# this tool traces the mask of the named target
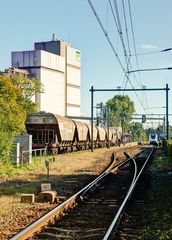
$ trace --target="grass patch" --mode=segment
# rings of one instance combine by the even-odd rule
[[[1,196],[0,199],[0,204],[1,206],[0,211],[0,215],[1,217],[5,217],[6,215],[10,214],[10,208],[9,206],[13,204],[17,204],[19,203],[19,199],[15,197],[3,196]]]
[[[11,186],[13,185],[6,187],[8,186],[2,185],[0,188],[0,190],[1,194],[10,195],[12,195],[16,193],[16,191],[15,186]]]
[[[172,239],[172,229],[170,229],[169,231],[157,229],[152,230],[154,229],[147,227],[149,228],[145,229],[143,235],[141,239],[144,240],[163,240]]]
[[[6,179],[10,179],[12,177],[16,174],[17,174],[18,170],[18,168],[13,164],[9,162],[5,163],[0,163],[0,178]]]
[[[159,157],[153,160],[153,164],[158,165],[168,164],[169,163],[169,159],[167,157],[165,158]]]
[[[45,158],[40,161],[40,157],[38,155],[32,162],[31,164],[26,164],[18,167],[11,163],[0,164],[0,178],[1,182],[0,187],[0,192],[5,195],[10,195],[17,196],[22,193],[37,193],[40,189],[40,184],[43,182],[47,182],[47,169],[45,165]],[[52,156],[47,156],[46,160],[49,160],[49,172],[50,176],[48,182],[54,181],[58,176],[61,183],[64,177],[65,179],[68,175],[89,174],[91,170],[92,175],[97,170],[94,170],[94,164],[96,167],[97,161],[101,155],[105,155],[104,149],[98,149],[91,153],[90,151],[69,153],[65,154],[60,154],[56,156],[55,161]],[[86,170],[92,167],[92,169],[88,171]],[[101,166],[101,160],[100,163]]]
[[[19,182],[11,181],[6,181],[8,182],[1,183],[0,188],[1,196],[6,196],[4,195],[13,196],[17,196],[23,193],[32,193],[39,192],[40,190],[40,183],[38,182],[34,182],[34,183],[31,181],[26,182],[18,181]]]
[[[144,223],[145,228],[144,229],[141,239],[144,240],[161,240],[172,239],[172,233],[171,222],[172,210],[171,205],[172,207],[172,187],[171,189],[172,174],[168,174],[171,170],[170,168],[166,170],[164,170],[160,173],[155,174],[152,179],[151,189],[152,195],[152,199],[146,205],[143,211]]]

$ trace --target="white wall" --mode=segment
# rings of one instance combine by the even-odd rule
[[[67,98],[67,103],[72,104],[80,105],[80,89],[75,88],[71,87],[67,87],[67,93],[68,91]]]
[[[67,116],[80,116],[81,115],[80,111],[80,108],[73,107],[69,107],[68,105],[67,110]]]
[[[43,86],[44,90],[44,93],[41,93],[41,101],[40,110],[43,111],[52,112],[52,113],[64,116],[65,114],[65,90],[64,73],[59,72],[57,71],[53,71],[49,69],[41,68],[41,82]]]
[[[35,102],[40,104],[39,110],[44,111],[55,113],[64,116],[65,114],[65,88],[67,88],[67,115],[80,116],[80,55],[80,51],[77,50],[67,45],[67,60],[66,58],[67,66],[66,68],[65,64],[65,58],[42,50],[28,51],[12,52],[12,66],[19,67],[23,67],[27,69],[32,73],[36,75],[36,77],[40,79],[43,86],[44,92],[45,93],[37,94],[34,100]],[[67,78],[65,83],[65,70],[66,72]]]
[[[73,65],[73,67],[69,65],[68,67],[67,65],[67,83],[73,84],[79,86],[80,86],[80,69],[76,69]]]
[[[77,50],[68,46],[67,49],[67,115],[70,116],[80,116],[80,74],[80,51]]]
[[[59,56],[55,54],[50,53],[42,50],[38,51],[37,49],[39,56],[40,54],[39,58],[41,59],[41,63],[40,64],[41,66],[56,70],[63,72],[65,71],[65,61],[64,57]]]
[[[80,67],[80,59],[78,57],[78,53],[80,53],[80,51],[69,46],[67,46],[67,64],[70,64],[75,66]]]
[[[42,50],[37,50],[33,51],[12,52],[12,66],[28,68],[28,70],[38,78],[41,82],[44,92],[36,95],[36,96],[31,99],[39,105],[39,111],[45,111],[50,112],[61,115],[65,116],[65,61],[64,57],[59,56]]]

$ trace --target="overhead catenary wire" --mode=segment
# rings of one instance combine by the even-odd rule
[[[128,47],[129,56],[131,56],[131,52],[130,43],[129,37],[127,24],[126,15],[125,9],[124,0],[122,0],[122,4],[124,16],[125,29],[127,41]]]
[[[128,75],[128,73],[125,69],[115,49],[109,37],[107,32],[104,27],[95,9],[91,1],[92,0],[87,0],[89,5],[91,8],[91,9],[93,12],[101,28],[108,42],[111,47],[112,50],[120,65],[123,71],[126,76]],[[132,84],[130,80],[127,81],[129,81],[131,86],[143,108],[145,111],[145,108],[142,103],[137,94],[134,90],[134,86]],[[119,21],[120,29],[121,27],[120,23]],[[129,78],[128,76],[127,79]]]
[[[133,41],[134,50],[136,59],[137,68],[139,69],[138,58],[137,59],[136,45],[134,33],[134,29],[133,25],[132,16],[131,9],[130,0],[128,0],[129,12],[131,27],[131,29]]]
[[[131,30],[133,42],[134,50],[136,61],[137,69],[139,69],[139,65],[137,56],[136,45],[134,32],[134,28],[133,24],[132,15],[131,9],[130,0],[128,0],[129,15],[130,18]],[[139,76],[138,74],[141,84],[142,87],[143,85],[143,84],[141,80],[140,74],[139,72]]]
[[[128,30],[127,22],[126,15],[125,7],[124,0],[122,0],[122,4],[124,19],[125,29],[127,42],[129,55],[130,58],[131,57],[131,50],[129,37]],[[142,87],[142,82],[141,85],[137,79],[136,75],[133,73],[133,75],[138,84],[138,85]],[[129,64],[131,69],[132,69],[132,65],[131,64],[130,59],[129,57]],[[125,84],[126,86],[127,84],[127,80]]]
[[[123,66],[121,61],[111,41],[106,31],[105,30],[105,29],[99,17],[98,18],[98,14],[97,14],[95,9],[91,1],[92,0],[87,0],[97,20],[101,28],[104,33],[105,37],[106,37],[108,42],[111,47],[113,52],[117,59],[117,60],[119,63],[123,71],[125,72],[124,66]]]
[[[123,35],[122,29],[120,21],[119,14],[118,10],[117,3],[116,4],[114,3],[116,8],[116,12],[117,18],[116,20],[115,14],[113,10],[112,3],[111,5],[111,0],[109,0],[109,2],[113,18],[115,22],[117,30],[121,40],[122,46],[124,51],[124,55],[125,57],[126,63],[128,62],[127,58],[128,56],[125,45]]]
[[[107,0],[106,13],[106,32],[108,32],[108,14],[109,10],[108,5],[108,0]]]
[[[149,69],[151,68],[147,69],[138,69],[130,71],[127,73],[140,72],[152,71],[165,70],[172,70],[172,67],[165,67],[163,68],[155,68]]]
[[[130,60],[130,55],[131,54],[127,55],[127,53],[123,37],[123,35],[120,19],[119,15],[118,6],[116,0],[113,0],[114,4],[114,6],[116,14],[117,17],[116,18],[112,7],[111,1],[109,0],[109,2],[111,9],[112,13],[117,29],[119,35],[121,40],[122,45],[124,52],[125,59],[126,61],[126,65],[127,65],[126,69],[129,69],[129,65],[132,70],[132,66]],[[124,86],[124,90],[127,86],[128,81],[133,89],[134,91],[134,87],[129,78],[129,74],[128,76],[125,72],[124,81],[126,77],[126,80]],[[142,101],[140,100],[139,96],[135,91],[135,94],[137,97],[141,105],[146,112],[146,108],[144,106]],[[134,76],[139,85],[143,86],[142,83],[140,85],[135,75],[134,73]],[[123,10],[125,13],[125,8],[123,3]],[[126,30],[127,28],[127,24],[125,21],[126,25]],[[129,49],[130,51],[130,46],[128,43]],[[128,42],[129,44],[129,41]],[[127,58],[128,57],[128,60]]]
[[[124,18],[125,28],[126,35],[128,48],[129,56],[129,58],[130,56],[131,58],[131,53],[130,42],[129,38],[128,29],[126,15],[125,7],[124,0],[122,0],[122,5]],[[142,87],[142,82],[141,85],[137,79],[136,75],[133,73],[133,75],[135,79],[138,84],[138,85]],[[130,68],[132,69],[132,67],[131,62],[129,62]],[[127,84],[127,79],[125,85],[126,87]],[[129,59],[129,60],[130,61],[130,57]]]
[[[112,14],[117,30],[118,33],[121,41],[124,53],[125,60],[126,62],[126,72],[125,72],[124,81],[127,77],[128,80],[129,76],[130,75],[126,74],[127,71],[128,72],[129,67],[130,63],[130,57],[127,53],[127,52],[124,41],[122,29],[120,20],[118,8],[117,3],[118,2],[114,1],[115,12],[114,13],[113,7],[111,1],[112,0],[109,0],[109,3]],[[116,19],[115,13],[116,12],[117,17]]]
[[[123,37],[122,29],[120,21],[119,14],[118,10],[117,3],[114,3],[116,14],[117,16],[118,14],[118,21],[115,15],[111,1],[112,0],[109,0],[109,3],[112,14],[117,30],[118,33],[121,41],[124,53],[125,60],[126,62],[126,69],[124,79],[129,77],[129,75],[127,74],[129,67],[129,58],[130,58],[127,53]]]
[[[165,52],[170,51],[172,50],[172,48],[166,48],[166,49],[154,51],[142,53],[137,53],[137,56],[145,55],[147,55],[152,54]],[[129,56],[133,57],[131,56],[136,56],[135,54],[133,54]]]
[[[132,17],[131,7],[130,0],[128,0],[128,4],[129,12],[131,27],[132,35],[133,40],[134,52],[136,56],[135,57],[136,59],[137,69],[139,69],[139,65],[137,56],[136,45],[134,31],[134,29]],[[140,72],[137,72],[140,74],[138,75],[142,86],[143,88],[143,84],[141,80]],[[148,102],[146,92],[145,95],[146,102],[148,105]]]
[[[125,22],[126,36],[127,34],[128,52],[129,52],[127,55],[127,51],[126,49],[124,40],[123,36],[123,32],[122,29],[119,15],[118,6],[116,0],[114,0],[114,4],[115,10],[117,17],[116,19],[115,15],[111,2],[111,0],[109,0],[110,7],[112,14],[117,30],[118,34],[119,34],[122,45],[124,51],[124,55],[126,62],[126,70],[128,73],[129,65],[132,70],[132,66],[130,61],[130,57],[131,53],[129,41],[128,32],[126,17],[124,3],[123,1],[123,9]],[[126,86],[128,81],[129,75],[125,74],[124,79],[122,83],[122,86],[124,81],[125,81],[125,83],[124,85]],[[136,76],[133,72],[133,75],[135,79],[138,84],[138,85],[142,87],[143,84],[138,81]],[[126,82],[125,80],[126,78]]]

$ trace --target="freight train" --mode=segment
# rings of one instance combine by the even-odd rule
[[[27,133],[32,135],[33,148],[42,148],[47,147],[48,150],[54,154],[56,154],[59,152],[70,152],[78,150],[82,150],[91,148],[91,125],[83,122],[77,121],[51,113],[41,112],[30,114],[26,119],[25,124],[27,131]],[[99,127],[93,126],[93,144],[94,148],[107,146],[120,145],[122,138],[122,127],[113,127],[109,128],[109,135],[108,133],[108,129],[104,127]]]

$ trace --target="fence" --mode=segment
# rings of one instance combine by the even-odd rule
[[[20,145],[20,143],[17,143],[13,144],[13,149],[11,155],[12,162],[16,164],[18,166],[23,166],[25,164],[31,164],[33,161],[35,165],[38,160],[41,163],[43,161],[45,162],[47,155],[47,148],[38,149],[34,149],[30,151],[31,150],[23,150]]]
[[[18,167],[20,164],[20,143],[14,143],[13,142],[12,147],[13,145],[11,153],[11,158],[12,162],[16,164]]]
[[[30,154],[29,150],[23,151],[22,150],[21,159],[21,165],[23,165],[25,163],[30,163],[28,164],[32,163],[33,160],[35,165],[38,159],[39,159],[40,164],[44,159],[45,162],[47,154],[46,148],[41,148],[43,149],[33,149],[31,153],[31,158],[29,158],[29,154]],[[30,161],[27,159],[31,159]]]

